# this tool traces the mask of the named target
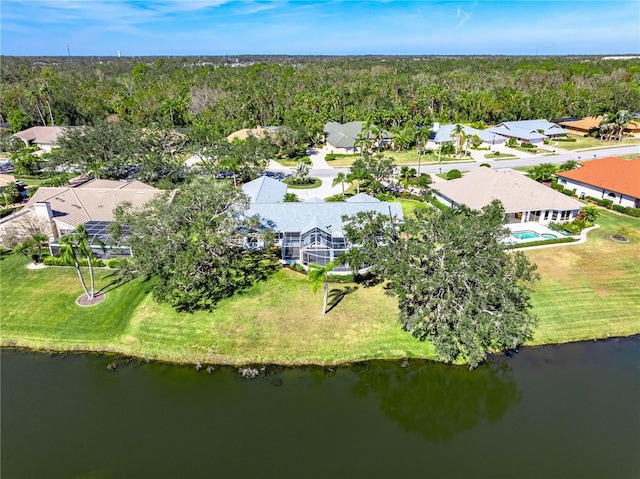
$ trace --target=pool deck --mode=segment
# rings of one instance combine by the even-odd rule
[[[513,232],[524,231],[533,231],[539,234],[553,234],[558,237],[564,237],[561,233],[552,230],[541,224],[532,222],[527,222],[523,223],[509,224],[504,225]],[[587,241],[587,233],[601,227],[597,224],[589,228],[584,229],[580,235],[575,235],[571,236],[577,241],[566,243],[558,243],[517,248],[517,251],[523,251],[535,249],[572,246],[581,244]],[[532,241],[538,241],[535,238],[523,240],[516,240],[512,237],[506,240],[511,244],[531,242]]]

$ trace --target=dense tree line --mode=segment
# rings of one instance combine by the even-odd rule
[[[112,115],[140,127],[163,126],[175,128],[190,127],[193,136],[206,140],[225,135],[240,128],[261,125],[286,125],[305,132],[310,140],[317,139],[325,122],[368,120],[382,127],[399,129],[407,125],[422,125],[434,122],[470,122],[493,124],[501,121],[534,118],[577,117],[621,110],[640,111],[640,60],[613,61],[592,57],[423,57],[244,57],[232,67],[225,58],[41,58],[3,57],[0,81],[0,116],[17,130],[37,124],[93,125]]]

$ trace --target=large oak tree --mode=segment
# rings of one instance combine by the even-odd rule
[[[537,279],[534,266],[522,252],[509,252],[501,241],[506,235],[504,224],[505,213],[500,203],[496,201],[479,211],[461,208],[442,211],[434,209],[419,209],[401,225],[394,225],[392,219],[382,216],[361,215],[351,218],[346,229],[349,240],[363,248],[353,250],[347,261],[354,267],[367,263],[373,265],[372,272],[388,282],[388,290],[399,298],[399,320],[405,330],[421,340],[431,340],[441,360],[449,362],[464,358],[473,368],[485,359],[488,352],[515,348],[532,337],[537,320],[531,311],[530,296],[532,283]]]

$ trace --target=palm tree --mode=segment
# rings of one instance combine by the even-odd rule
[[[347,180],[347,176],[342,172],[341,172],[337,174],[332,183],[332,186],[336,186],[339,184],[343,185],[342,186],[342,195],[344,196],[345,192],[344,188],[344,184]]]
[[[29,103],[35,106],[43,125],[46,126],[46,121],[42,112],[39,102],[40,100],[39,95],[37,91],[30,91],[27,95],[27,97],[29,101]]]
[[[326,314],[328,299],[329,286],[328,285],[329,274],[333,269],[335,265],[335,262],[329,262],[324,267],[314,263],[309,265],[308,275],[309,279],[312,283],[312,289],[313,293],[317,292],[321,284],[323,284],[324,290],[324,299],[322,315]]]
[[[80,225],[76,228],[76,232],[66,235],[60,239],[61,246],[60,251],[60,255],[63,260],[74,264],[81,284],[89,300],[93,300],[95,296],[95,287],[93,267],[91,260],[93,259],[93,253],[91,247],[91,243],[84,225]],[[78,262],[78,255],[86,258],[88,265],[90,277],[90,281],[91,291],[88,290]],[[102,248],[104,251],[104,246],[100,240],[94,239]]]
[[[51,126],[54,126],[55,124],[50,102],[51,96],[51,89],[46,85],[42,85],[38,90],[38,97],[42,98],[48,108],[49,115],[51,123]]]
[[[461,124],[456,124],[452,132],[451,136],[456,139],[456,153],[459,155],[466,140],[464,132],[464,128]]]

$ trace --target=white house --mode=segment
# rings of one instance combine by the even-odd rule
[[[435,192],[438,199],[448,206],[455,207],[463,204],[473,209],[480,209],[496,199],[501,201],[508,216],[507,223],[513,223],[536,222],[542,224],[568,222],[575,218],[583,204],[573,198],[558,192],[529,178],[522,174],[510,169],[495,170],[484,167],[479,167],[467,173],[461,178],[441,183],[435,183],[430,186]]]
[[[511,121],[503,122],[495,126],[488,129],[489,132],[501,135],[508,138],[514,138],[522,142],[528,142],[532,144],[542,144],[545,139],[557,137],[569,133],[558,125],[542,118],[537,120],[531,120]]]
[[[491,148],[506,143],[507,139],[506,137],[488,130],[481,130],[468,126],[462,125],[463,132],[467,142],[469,142],[473,136],[478,136],[481,141],[480,148]],[[455,143],[457,140],[453,132],[456,127],[456,124],[446,124],[444,125],[440,125],[434,129],[433,137],[427,145],[430,148],[437,148],[446,143]]]
[[[630,160],[614,157],[610,157],[582,163],[577,169],[557,173],[558,182],[567,189],[574,190],[579,197],[589,196],[601,199],[610,199],[615,204],[627,207],[640,208],[640,158]]]

